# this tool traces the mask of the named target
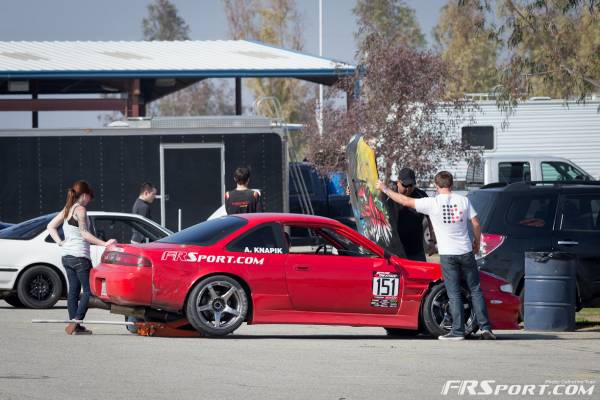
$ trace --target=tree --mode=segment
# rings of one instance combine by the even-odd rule
[[[448,62],[452,70],[452,75],[456,78],[453,84],[448,87],[450,94],[460,96],[468,92],[490,92],[499,84],[497,65],[497,58],[501,45],[499,41],[494,37],[494,33],[486,23],[486,11],[480,5],[478,0],[450,0],[442,9],[437,25],[434,29],[434,36],[437,50],[441,53],[443,59]]]
[[[231,104],[224,101],[226,99],[233,99],[232,89],[225,83],[218,83],[204,81],[195,83],[188,87],[168,95],[151,104],[150,114],[176,116],[234,114],[233,100]],[[151,41],[160,40],[166,41],[183,40],[190,40],[189,33],[189,27],[182,17],[178,14],[177,8],[168,0],[157,0],[148,6],[148,16],[143,19],[142,23],[145,40]]]
[[[502,67],[501,85],[499,96],[501,104],[509,106],[515,105],[518,99],[532,95],[543,95],[566,99],[576,97],[582,100],[589,94],[600,90],[600,0],[538,0],[534,1],[516,0],[502,0],[498,2],[499,23],[495,27],[497,37],[504,40],[509,59]],[[481,0],[481,7],[489,10],[491,6],[490,0]]]
[[[236,40],[255,40],[281,47],[301,51],[303,47],[303,43],[301,27],[302,22],[294,0],[223,0],[231,37]],[[311,118],[313,106],[308,104],[308,85],[295,79],[268,78],[270,79],[248,79],[244,81],[256,98],[273,96],[278,99],[281,104],[283,118],[290,122],[303,122]]]
[[[165,41],[184,40],[189,40],[189,28],[183,19],[178,14],[176,7],[168,0],[156,0],[155,3],[148,5],[148,17],[144,18],[142,22],[144,39],[148,41],[154,41],[161,40]]]
[[[413,48],[424,48],[427,43],[416,20],[414,10],[407,5],[403,0],[358,0],[353,10],[353,12],[358,19],[359,31],[355,34],[358,42],[359,49],[363,49],[369,36],[376,33],[391,43],[401,44]]]
[[[314,127],[310,130],[309,153],[322,170],[345,169],[344,148],[353,134],[360,132],[372,143],[383,162],[380,166],[384,174],[389,177],[395,167],[412,167],[422,179],[431,178],[440,166],[464,159],[467,153],[459,138],[451,134],[472,108],[468,102],[447,97],[447,85],[453,79],[447,64],[436,53],[411,48],[388,40],[377,35],[371,35],[365,43],[365,52],[361,55],[356,75],[341,82],[338,87],[344,90],[356,87],[357,83],[361,84],[361,96],[353,102],[347,111],[330,107],[325,112],[325,129],[327,135],[319,136]]]

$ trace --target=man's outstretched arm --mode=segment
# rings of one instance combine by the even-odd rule
[[[415,199],[398,193],[386,187],[386,186],[382,181],[378,181],[376,185],[376,189],[383,191],[389,198],[398,203],[406,207],[415,208]]]

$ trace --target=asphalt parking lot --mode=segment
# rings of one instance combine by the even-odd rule
[[[457,397],[440,395],[447,380],[492,380],[504,384],[543,384],[547,381],[596,381],[594,395],[581,398],[598,398],[600,390],[600,331],[563,333],[499,332],[497,342],[474,340],[450,343],[426,338],[392,339],[385,335],[383,329],[321,326],[242,326],[235,334],[224,339],[140,337],[127,333],[124,327],[103,325],[89,326],[95,333],[90,336],[66,336],[63,324],[31,324],[32,319],[63,319],[66,313],[63,301],[53,310],[36,310],[16,309],[0,300],[0,399],[297,399],[428,399]],[[103,310],[91,309],[86,319],[120,321],[122,317]]]

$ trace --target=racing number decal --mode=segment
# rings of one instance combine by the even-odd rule
[[[397,273],[387,272],[374,272],[373,276],[372,289],[373,299],[372,297],[371,305],[375,307],[398,307],[399,280],[399,276]]]

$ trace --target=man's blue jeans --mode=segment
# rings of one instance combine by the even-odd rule
[[[68,287],[67,306],[69,319],[83,320],[87,312],[89,299],[91,295],[89,280],[90,271],[92,267],[91,261],[87,258],[70,256],[62,256],[62,262],[67,274],[69,289]]]
[[[476,319],[481,330],[491,330],[486,306],[484,297],[480,288],[480,282],[479,271],[473,253],[470,252],[462,255],[440,255],[440,259],[444,281],[449,299],[450,311],[452,318],[452,333],[456,335],[464,335],[465,331],[464,322],[464,308],[461,293],[461,273],[471,295],[471,300]]]

